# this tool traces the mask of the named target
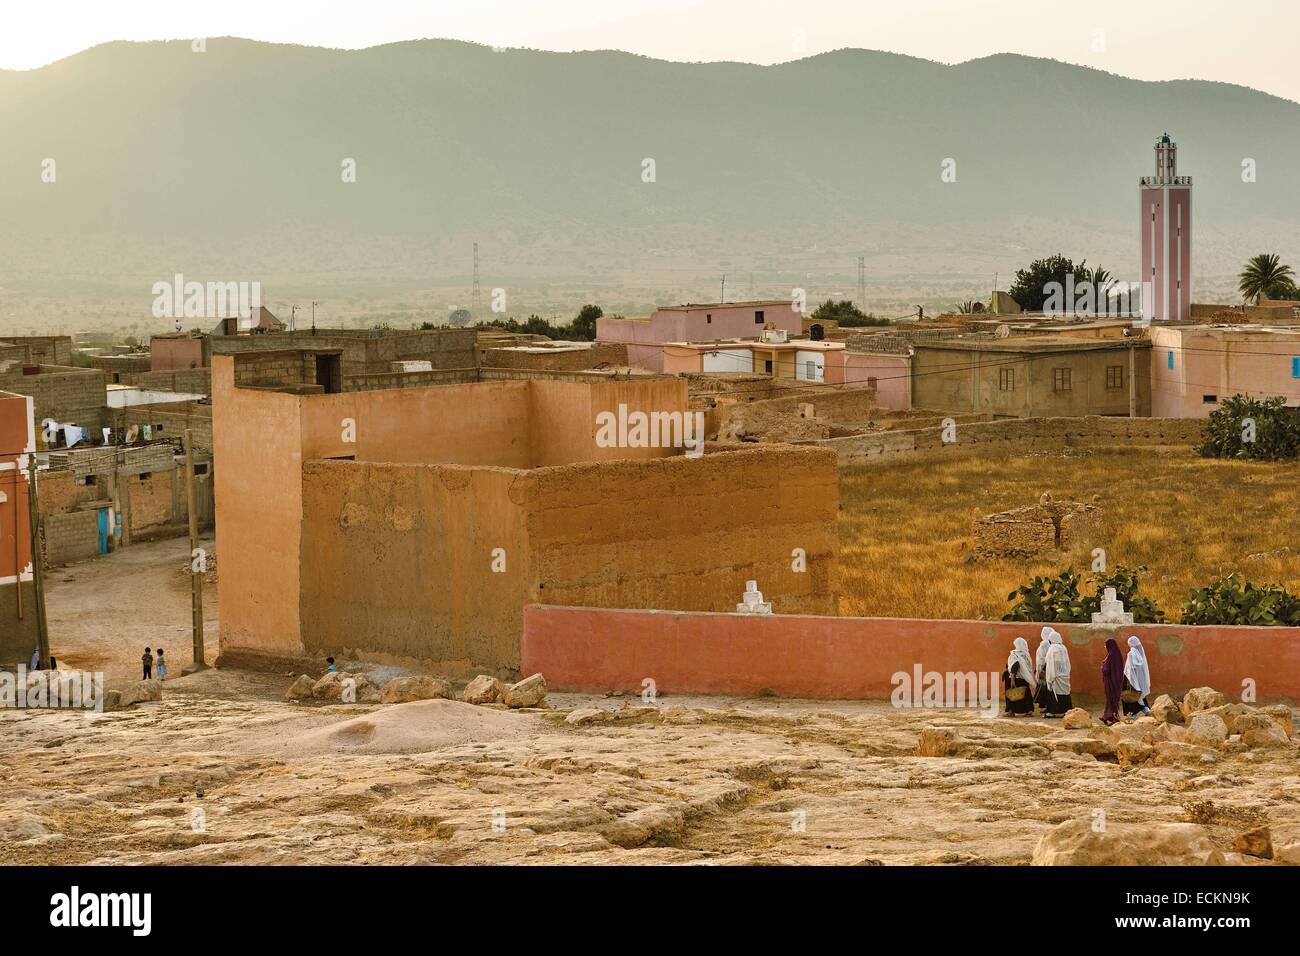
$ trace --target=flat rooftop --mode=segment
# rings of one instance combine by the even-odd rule
[[[1036,337],[996,339],[951,339],[932,341],[920,341],[913,343],[913,349],[965,351],[1004,352],[1029,353],[1034,352],[1061,352],[1103,350],[1117,350],[1131,348],[1150,348],[1150,340],[1134,337],[1114,339],[1079,338],[1049,335]]]

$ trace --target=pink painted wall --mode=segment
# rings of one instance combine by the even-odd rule
[[[657,371],[664,371],[662,344],[667,342],[741,338],[757,338],[767,325],[786,330],[794,338],[802,337],[802,315],[794,309],[791,302],[782,300],[748,303],[660,309],[647,319],[600,318],[597,322],[597,341],[623,343],[628,347],[629,364]],[[762,312],[762,321],[756,321],[756,314]]]
[[[1003,622],[772,615],[762,616],[693,612],[617,610],[530,605],[525,608],[521,653],[523,673],[541,672],[555,690],[640,692],[644,678],[653,678],[660,693],[751,695],[767,689],[780,696],[820,699],[888,698],[893,689],[892,674],[921,665],[925,672],[1002,671],[1014,637],[1024,636],[1035,649],[1041,625]],[[1112,633],[1077,625],[1056,624],[1071,654],[1073,693],[1090,697],[1101,696],[1100,666],[1106,637],[1115,636],[1125,650],[1128,635],[1137,634],[1143,642],[1153,676],[1153,694],[1181,693],[1194,686],[1211,686],[1233,696],[1247,677],[1255,680],[1259,699],[1300,699],[1300,628],[1186,627],[1171,625],[1137,625]]]
[[[1192,326],[1176,328],[1153,328],[1148,331],[1153,345],[1151,354],[1152,412],[1153,417],[1188,418],[1207,417],[1228,396],[1241,393],[1257,398],[1282,395],[1290,405],[1300,404],[1300,379],[1292,377],[1292,359],[1300,356],[1300,333],[1250,331]],[[1215,395],[1219,401],[1208,403],[1203,400],[1208,395]],[[1170,351],[1173,355],[1173,369],[1168,368]]]
[[[858,352],[840,350],[826,352],[825,380],[827,384],[865,385],[874,377],[877,389],[876,402],[881,407],[903,411],[911,409],[911,360],[910,356]]]

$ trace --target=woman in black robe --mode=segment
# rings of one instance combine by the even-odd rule
[[[1034,699],[1037,688],[1033,664],[1029,656],[1027,640],[1018,636],[1007,660],[1007,664],[1002,676],[1004,703],[1004,716],[1032,715],[1034,711]]]

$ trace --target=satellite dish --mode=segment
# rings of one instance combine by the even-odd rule
[[[472,320],[472,316],[469,310],[463,309],[457,309],[450,314],[449,319],[449,325],[456,327],[463,327],[469,324]]]
[[[1011,331],[1009,326],[1005,324],[999,324],[994,332],[994,337],[998,339],[1005,339],[1010,337]]]

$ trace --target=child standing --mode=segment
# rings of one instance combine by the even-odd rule
[[[157,679],[164,680],[167,675],[167,666],[165,662],[163,649],[159,648],[157,652]]]
[[[153,663],[153,657],[150,647],[146,647],[141,658],[144,680],[150,680]]]

